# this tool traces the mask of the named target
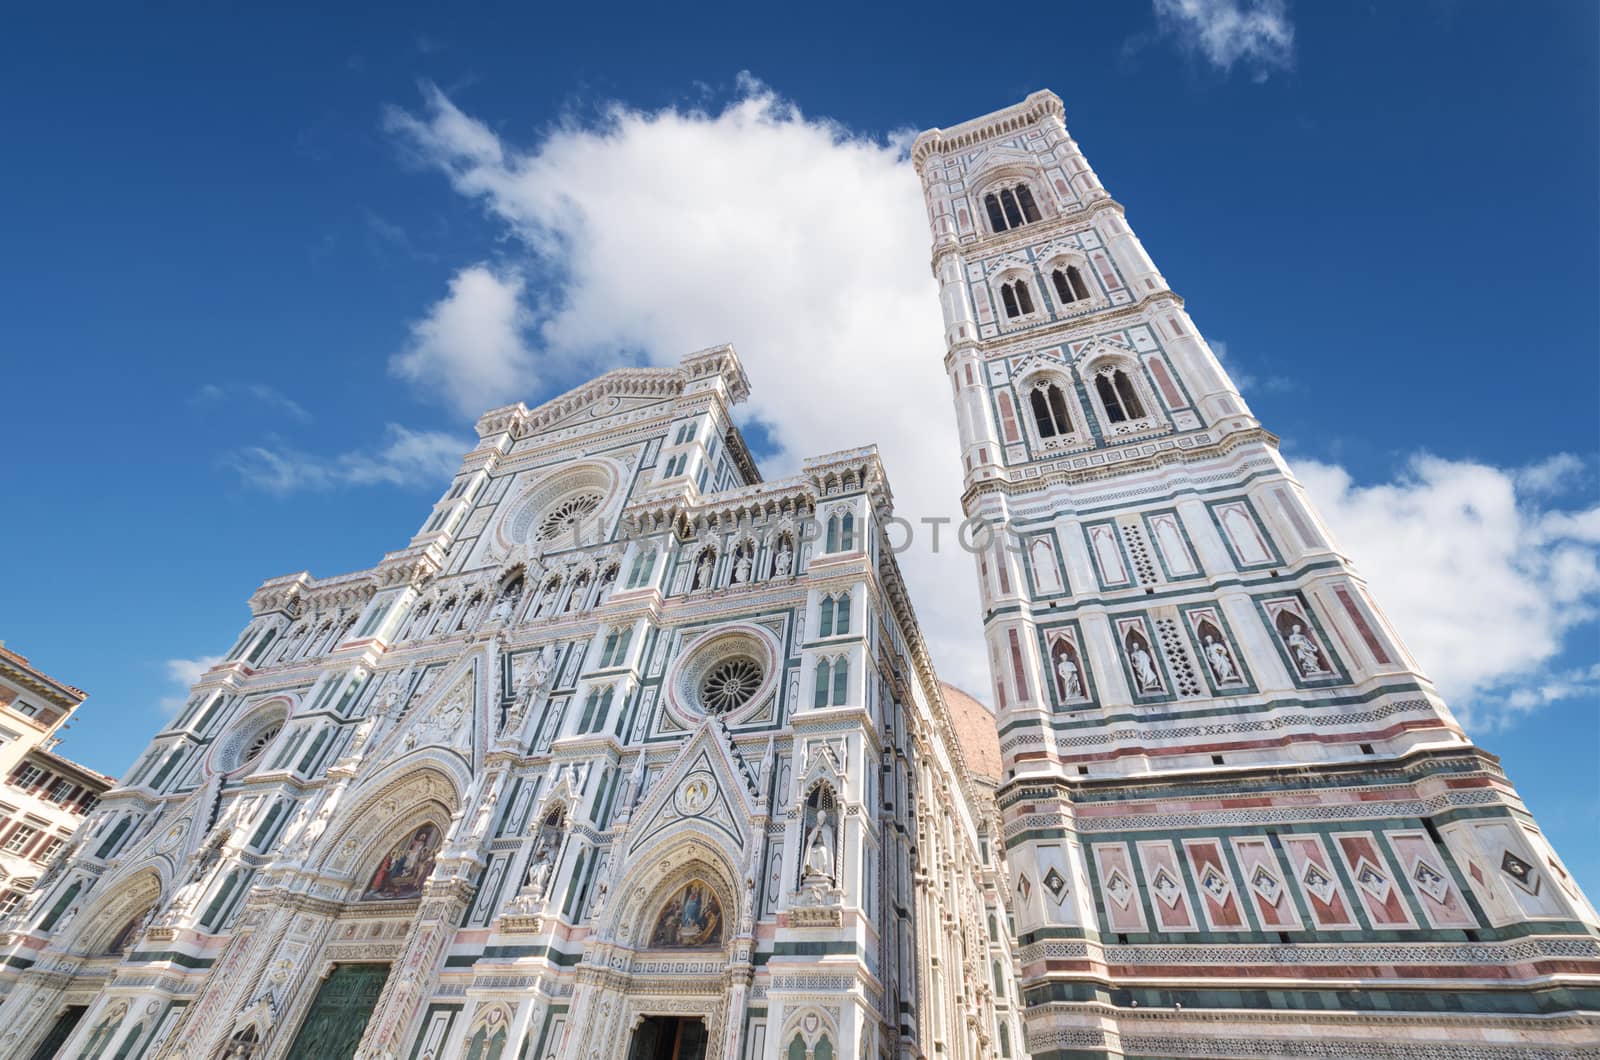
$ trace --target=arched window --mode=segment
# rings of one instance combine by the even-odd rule
[[[841,657],[834,660],[832,674],[832,685],[830,693],[830,706],[841,706],[845,704],[847,696],[848,674],[848,662],[845,658]]]
[[[640,550],[635,556],[627,584],[629,588],[637,588],[643,585],[653,570],[657,555],[656,549],[653,547]]]
[[[1064,305],[1089,297],[1089,293],[1080,271],[1076,266],[1069,265],[1064,268],[1055,268],[1052,273],[1052,279],[1059,301]]]
[[[849,592],[845,592],[835,596],[831,594],[823,596],[819,608],[819,622],[818,637],[825,637],[848,633],[850,628],[850,613],[851,601]]]
[[[1034,313],[1034,303],[1026,280],[1019,278],[1013,281],[1003,283],[1001,287],[1002,302],[1008,319]]]
[[[1117,369],[1097,376],[1095,383],[1097,393],[1106,411],[1108,422],[1115,423],[1144,418],[1146,414],[1129,378],[1123,370]]]
[[[1050,383],[1034,387],[1030,395],[1030,404],[1040,438],[1049,438],[1073,433],[1073,426],[1067,408],[1063,391],[1056,383]]]
[[[990,191],[984,198],[984,206],[993,232],[1000,233],[1027,223],[1038,222],[1041,216],[1030,188],[1024,182]]]
[[[854,520],[852,511],[836,512],[829,518],[828,525],[827,548],[829,552],[850,551],[854,549]]]
[[[831,678],[831,662],[826,659],[821,659],[816,663],[815,674],[814,708],[821,708],[829,705]]]
[[[620,665],[626,655],[631,638],[632,626],[623,626],[612,629],[606,637],[600,657],[600,667],[605,668]]]

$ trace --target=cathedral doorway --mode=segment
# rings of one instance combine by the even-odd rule
[[[704,1060],[706,1054],[707,1034],[705,1022],[699,1017],[646,1016],[634,1032],[633,1039],[627,1060]]]
[[[287,1055],[298,1060],[350,1060],[354,1055],[389,973],[390,964],[384,963],[338,964],[322,983]]]
[[[63,1046],[86,1012],[88,1005],[74,1005],[68,1007],[58,1016],[49,1033],[32,1055],[32,1060],[51,1060]]]

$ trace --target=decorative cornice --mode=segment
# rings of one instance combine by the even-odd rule
[[[920,178],[924,163],[933,154],[964,150],[1003,136],[1007,136],[1035,125],[1046,118],[1053,117],[1064,122],[1064,107],[1060,97],[1048,90],[1041,90],[1031,94],[1020,103],[959,124],[949,129],[932,128],[919,134],[912,145],[911,156]]]

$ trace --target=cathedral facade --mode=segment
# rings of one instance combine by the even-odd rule
[[[778,481],[762,479],[732,418],[750,385],[732,347],[704,349],[671,368],[621,368],[532,409],[518,403],[483,415],[476,445],[409,543],[364,572],[273,578],[251,595],[249,624],[4,924],[0,1056],[31,1058],[238,1060],[980,1060],[1157,1057],[1550,1057],[1595,1054],[1600,923],[1491,756],[1473,746],[1405,648],[1067,132],[1058,98],[1041,92],[1012,108],[918,138],[911,151],[927,200],[970,520],[991,531],[976,554],[994,711],[938,680],[889,541],[894,501],[874,449],[828,453]]]
[[[479,440],[411,543],[369,570],[322,580],[303,574],[269,580],[251,597],[252,622],[85,825],[74,849],[9,926],[0,1056],[476,1060],[770,1058],[1021,1055],[1021,1028],[1003,907],[1003,848],[992,833],[999,753],[991,715],[971,698],[940,686],[882,527],[894,507],[874,449],[819,456],[790,478],[762,481],[731,418],[749,386],[734,350],[726,345],[687,356],[677,368],[619,369],[537,408],[497,408],[478,421]]]

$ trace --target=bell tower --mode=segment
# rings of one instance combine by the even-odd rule
[[[1209,1056],[1477,1056],[1488,1041],[1511,1057],[1593,1040],[1600,995],[1581,984],[1600,970],[1596,917],[1492,757],[1472,745],[1315,512],[1289,467],[1067,131],[1060,98],[1038,91],[1016,106],[917,138],[912,152],[926,195],[963,462],[965,515],[994,529],[976,555],[1004,774],[1000,795],[1030,1051],[1034,1057]]]

